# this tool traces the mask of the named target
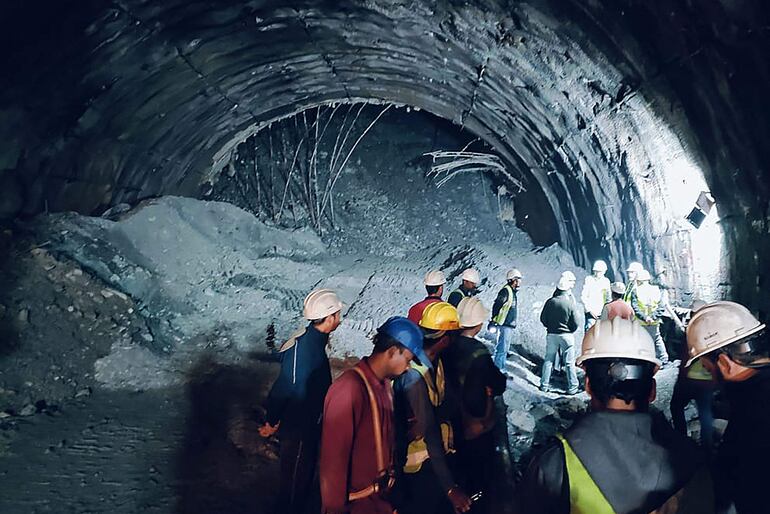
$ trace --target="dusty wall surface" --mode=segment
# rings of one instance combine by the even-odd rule
[[[670,154],[684,149],[703,172],[718,201],[734,250],[729,253],[736,296],[763,304],[758,294],[766,278],[760,263],[768,245],[766,168],[770,157],[762,143],[767,137],[765,85],[767,81],[768,17],[763,3],[706,1],[690,6],[671,1],[574,2],[424,1],[279,2],[275,1],[151,2],[128,0],[107,5],[100,2],[60,2],[41,13],[21,1],[4,5],[4,36],[15,50],[2,55],[4,73],[0,101],[3,194],[0,204],[5,215],[67,209],[90,213],[117,203],[163,194],[196,195],[210,171],[225,161],[235,144],[269,121],[327,101],[395,102],[419,107],[467,128],[493,145],[528,188],[518,201],[519,219],[537,243],[558,239],[581,263],[603,255],[627,262],[646,249],[651,262],[675,256],[677,228],[668,221],[673,205],[692,202],[670,194],[677,164]],[[527,214],[541,218],[539,226],[526,226]]]

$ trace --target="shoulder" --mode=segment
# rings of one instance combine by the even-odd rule
[[[347,403],[352,404],[357,403],[362,395],[356,393],[365,391],[365,387],[360,376],[350,368],[342,374],[332,383],[327,394],[330,397],[338,396],[337,401],[341,403]]]

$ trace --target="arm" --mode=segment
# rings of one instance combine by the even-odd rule
[[[295,359],[298,359],[297,350],[298,343],[282,354],[281,369],[278,376],[272,386],[266,401],[266,422],[274,427],[281,419],[284,411],[293,393],[293,371]]]
[[[530,514],[566,514],[570,513],[569,492],[569,482],[565,480],[564,455],[560,444],[551,444],[542,453],[535,457],[528,467],[518,489],[518,494],[521,511]]]
[[[507,291],[504,287],[503,289],[501,289],[496,298],[492,308],[491,318],[493,319],[496,317],[507,300]]]
[[[591,276],[587,276],[584,281],[583,286],[581,293],[581,302],[583,305],[586,312],[588,311],[588,306],[590,302],[590,292],[591,284],[590,286]]]
[[[351,460],[352,449],[355,427],[358,423],[361,411],[361,396],[360,391],[356,391],[351,380],[338,380],[330,389],[325,399],[321,445],[320,449],[319,472],[323,512],[329,513],[345,512],[347,502],[348,490],[349,464]]]
[[[463,389],[463,403],[468,413],[475,417],[481,417],[485,415],[487,404],[487,387],[491,389],[493,396],[499,396],[505,391],[506,383],[506,376],[497,368],[489,357],[480,358],[475,359],[468,372]]]
[[[630,304],[633,311],[635,315],[638,319],[645,320],[647,317],[645,313],[640,308],[638,300],[637,291],[634,289],[631,294]]]
[[[541,324],[547,328],[549,328],[548,327],[547,318],[548,320],[547,312],[549,308],[549,304],[550,300],[549,298],[544,305],[540,315],[540,320]]]
[[[660,289],[661,294],[657,309],[654,314],[655,320],[660,318],[669,312],[669,300],[667,291]],[[679,319],[674,313],[673,318]]]
[[[572,304],[570,308],[569,314],[568,325],[570,332],[575,332],[578,328],[576,313],[577,309],[573,302],[571,302]]]
[[[455,482],[446,461],[444,447],[439,424],[434,415],[434,409],[431,403],[423,380],[419,379],[408,385],[405,393],[412,411],[415,417],[415,423],[412,429],[413,434],[424,437],[433,470],[442,489],[445,493],[455,486]]]

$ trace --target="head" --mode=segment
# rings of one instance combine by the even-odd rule
[[[608,268],[606,263],[602,260],[597,260],[594,264],[592,268],[593,276],[599,278],[604,277]]]
[[[638,273],[643,269],[642,265],[638,262],[632,262],[628,267],[626,271],[629,283],[634,283],[637,279]]]
[[[653,377],[661,364],[655,357],[654,343],[651,337],[637,321],[626,320],[618,317],[612,320],[600,320],[587,332],[583,340],[581,354],[576,363],[586,371],[586,389],[592,399],[592,406],[596,409],[627,410],[644,411],[655,398],[655,383]]]
[[[330,333],[336,329],[341,323],[341,313],[343,304],[335,292],[329,289],[319,289],[313,291],[306,296],[303,306],[303,314],[305,318],[311,321],[315,328],[324,333]]]
[[[521,272],[517,269],[513,269],[508,271],[506,275],[506,279],[507,283],[512,289],[517,290],[519,289],[523,277]]]
[[[461,273],[462,285],[463,289],[468,291],[472,291],[476,290],[481,281],[480,274],[476,269],[472,268],[467,268]]]
[[[636,276],[636,280],[639,285],[649,284],[649,283],[651,279],[651,274],[646,270],[642,269],[642,270],[638,272]]]
[[[446,280],[443,272],[439,270],[434,270],[427,273],[424,278],[424,285],[429,296],[442,296],[444,291],[444,285]]]
[[[686,331],[689,359],[686,366],[690,366],[695,359],[700,359],[704,366],[718,380],[728,382],[737,382],[744,381],[757,374],[759,368],[770,366],[770,342],[763,323],[761,323],[743,306],[734,302],[721,301],[709,304],[698,309],[691,318]]]
[[[626,289],[625,283],[620,282],[615,282],[611,284],[611,294],[613,300],[618,300],[624,297]]]
[[[332,332],[338,328],[342,321],[341,315],[341,311],[338,311],[321,319],[315,320],[311,320],[311,322],[316,329],[320,332],[328,334]]]
[[[381,332],[374,335],[374,347],[371,354],[371,359],[380,363],[380,368],[382,371],[384,378],[391,379],[401,375],[408,370],[410,363],[414,358],[414,354],[411,351],[398,341]]]
[[[457,307],[461,334],[467,337],[475,337],[480,331],[484,322],[488,319],[490,314],[479,299],[475,297],[466,297],[461,300]]]
[[[428,355],[428,357],[434,357],[444,350],[448,345],[450,338],[443,337],[448,333],[460,329],[460,322],[457,309],[447,302],[435,302],[428,306],[424,311],[421,319],[419,325],[423,332],[424,336],[423,347]]]
[[[559,280],[557,284],[557,290],[562,291],[569,291],[573,289],[575,283],[567,277],[562,276]]]

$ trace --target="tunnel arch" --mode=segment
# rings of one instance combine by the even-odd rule
[[[652,52],[632,14],[663,13],[669,6],[663,1],[646,10],[631,3],[587,6],[571,2],[417,2],[408,0],[356,2],[246,2],[233,0],[219,3],[169,1],[157,6],[138,1],[116,2],[106,7],[94,2],[74,16],[62,11],[62,30],[44,36],[52,55],[36,55],[46,66],[20,72],[4,95],[23,99],[14,115],[38,121],[16,138],[24,156],[12,164],[24,184],[25,212],[70,209],[94,213],[112,204],[163,194],[195,194],[202,177],[223,158],[232,143],[265,123],[322,102],[362,100],[412,105],[457,123],[488,141],[528,183],[537,184],[546,201],[534,203],[533,212],[547,208],[557,222],[560,239],[582,265],[599,255],[625,263],[646,248],[651,261],[672,251],[664,171],[658,170],[656,150],[639,145],[659,129],[671,130],[663,139],[677,142],[696,159],[717,193],[720,188],[709,157],[689,121],[692,108],[683,102],[664,56]],[[24,96],[21,85],[32,83],[46,95],[47,107]],[[683,27],[691,37],[702,24],[723,14],[717,8]],[[45,86],[64,70],[72,83],[55,91]],[[617,197],[633,203],[624,210],[612,204]],[[656,32],[674,22],[655,20]],[[679,8],[677,22],[686,14]]]

